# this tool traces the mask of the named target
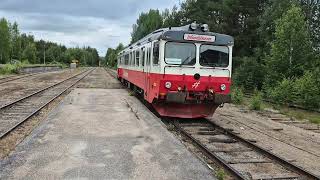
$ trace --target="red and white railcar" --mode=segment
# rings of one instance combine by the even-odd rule
[[[221,104],[231,101],[229,95],[231,83],[232,57],[232,51],[234,43],[233,37],[227,35],[209,32],[207,24],[199,25],[201,24],[191,23],[193,24],[181,27],[160,29],[154,32],[123,50],[118,57],[118,77],[119,79],[144,96],[145,100],[152,104],[159,114],[163,116],[185,118],[193,118],[206,117],[212,115]]]

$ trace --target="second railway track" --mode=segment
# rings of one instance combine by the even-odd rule
[[[34,93],[15,101],[1,107],[0,108],[0,139],[5,136],[17,127],[24,122],[34,115],[51,102],[84,78],[95,69],[90,69],[77,74],[71,77],[47,87],[40,90]]]
[[[208,157],[208,158],[221,165],[235,177],[238,179],[309,179],[319,179],[319,177],[293,164],[290,160],[286,160],[276,155],[265,149],[258,146],[253,142],[242,138],[236,134],[217,125],[206,119],[199,120],[174,120],[174,125],[181,134],[188,139]]]

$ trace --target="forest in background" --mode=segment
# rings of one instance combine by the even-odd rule
[[[132,43],[140,39],[155,30],[164,27],[174,27],[189,24],[195,21],[209,24],[210,31],[231,35],[235,38],[235,46],[233,56],[233,90],[237,93],[244,91],[250,93],[255,92],[262,95],[265,98],[279,103],[299,105],[311,109],[320,109],[320,2],[316,0],[206,0],[186,0],[179,5],[161,12],[157,10],[152,9],[147,12],[142,12],[133,27],[132,34]],[[123,46],[121,43],[116,49],[109,48],[104,61],[109,65],[116,66],[116,56]]]
[[[81,47],[67,48],[66,46],[51,42],[42,40],[35,40],[34,35],[28,35],[24,33],[20,33],[19,26],[15,21],[13,24],[4,18],[0,18],[0,64],[13,64],[17,63],[32,64],[69,64],[73,60],[79,60],[80,65],[87,66],[97,66],[99,62],[99,56],[97,51],[95,48],[87,47]]]

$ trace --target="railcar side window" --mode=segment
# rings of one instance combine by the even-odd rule
[[[153,51],[153,63],[154,65],[158,65],[159,63],[159,49],[160,43],[159,42],[155,42],[154,44]]]
[[[126,54],[125,57],[125,65],[128,65],[129,63],[129,54]]]
[[[184,65],[195,65],[196,61],[196,48],[195,44],[189,43],[183,43],[171,42],[167,42],[165,48],[165,61],[167,64]]]
[[[141,48],[142,54],[142,65],[144,68],[145,62],[145,48]]]
[[[202,45],[200,49],[200,65],[204,66],[213,67],[228,67],[229,63],[229,51],[228,47],[224,46],[203,45]]]
[[[151,60],[151,48],[148,48],[147,53],[147,63],[146,63],[149,67],[151,63],[150,64]]]
[[[140,51],[138,49],[136,52],[136,66],[139,66],[140,56]]]

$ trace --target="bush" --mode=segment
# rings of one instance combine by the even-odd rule
[[[254,94],[250,101],[250,109],[253,110],[261,110],[262,104],[262,96],[261,92],[260,92],[256,90],[255,90]]]
[[[243,101],[244,94],[242,88],[234,87],[233,85],[231,94],[232,102],[232,103],[237,104],[241,104]]]
[[[273,88],[271,88],[269,87],[266,92],[268,98],[270,98],[274,103],[283,104],[285,103],[290,104],[294,101],[295,98],[294,83],[292,80],[288,79],[284,79]]]
[[[302,77],[295,80],[294,85],[295,92],[297,97],[294,102],[295,104],[300,105],[301,105],[307,108],[314,109],[320,108],[320,85],[317,81],[318,76],[319,76],[316,72],[312,73],[310,72],[306,72]]]
[[[302,106],[306,108],[312,109],[316,109],[320,108],[320,82],[318,72],[314,71],[315,72],[305,72],[303,76],[299,78],[295,79],[283,79],[278,85],[273,88],[269,87],[266,91],[267,97],[271,99],[273,102],[281,104],[292,104]]]
[[[1,68],[0,69],[0,74],[9,74],[18,73],[19,67],[20,69],[20,64],[6,64]]]
[[[238,59],[241,63],[239,67],[235,68],[235,72],[233,76],[233,80],[235,84],[236,85],[244,87],[247,90],[252,92],[256,86],[259,89],[261,89],[263,80],[264,78],[264,68],[262,64],[258,62],[255,58],[249,57],[245,57],[243,58]]]

